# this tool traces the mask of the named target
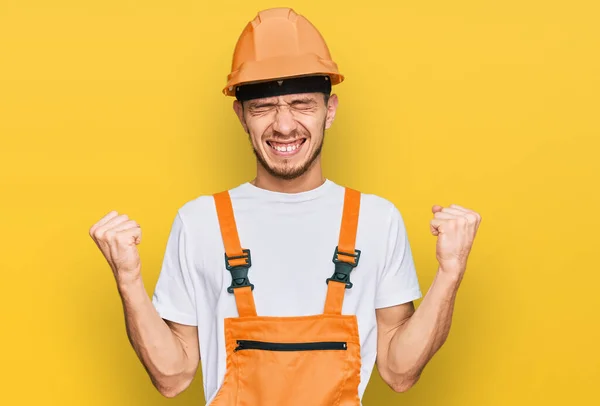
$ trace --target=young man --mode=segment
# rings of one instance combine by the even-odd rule
[[[174,220],[153,301],[145,294],[137,246],[141,240],[141,229],[135,221],[113,210],[91,227],[90,233],[112,268],[123,303],[129,339],[157,389],[170,398],[185,390],[193,379],[201,358],[206,403],[214,405],[359,405],[375,363],[383,380],[395,391],[405,391],[415,384],[428,361],[446,340],[450,327],[455,296],[466,268],[467,259],[481,219],[478,213],[457,205],[432,207],[431,232],[437,236],[438,274],[416,312],[412,303],[421,293],[402,216],[393,204],[378,196],[358,193],[322,177],[321,152],[325,130],[333,124],[339,99],[329,91],[343,79],[316,27],[290,9],[280,8],[261,11],[240,35],[224,94],[236,97],[233,108],[253,147],[258,162],[255,180],[212,196],[201,196],[180,207]]]

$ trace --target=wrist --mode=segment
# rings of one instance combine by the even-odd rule
[[[119,274],[119,272],[115,272],[115,278],[119,292],[123,294],[123,293],[127,293],[132,290],[138,289],[139,287],[143,287],[143,282],[140,272],[130,272]]]
[[[449,285],[455,286],[457,289],[460,284],[463,278],[464,272],[461,268],[455,267],[445,267],[439,266],[437,276],[445,283]]]
[[[464,274],[466,267],[466,263],[457,260],[455,261],[445,261],[439,263],[439,269],[443,272],[447,274],[455,275],[456,277],[460,277]]]

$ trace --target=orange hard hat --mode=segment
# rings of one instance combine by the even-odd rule
[[[232,69],[227,79],[227,84],[223,91],[224,95],[235,96],[237,86],[245,84],[269,81],[286,78],[320,75],[326,76],[333,86],[340,83],[345,79],[338,70],[337,64],[331,59],[330,52],[320,32],[304,17],[298,14],[290,8],[273,8],[259,12],[253,21],[248,23],[238,39],[233,56]]]

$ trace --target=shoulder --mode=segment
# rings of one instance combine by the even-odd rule
[[[214,195],[219,192],[224,191],[216,191],[212,194],[202,194],[183,203],[177,210],[177,216],[184,224],[200,222],[204,223],[212,219],[216,219],[216,207]],[[241,187],[241,185],[228,190],[233,196]]]
[[[365,193],[362,193],[360,214],[366,222],[378,225],[380,230],[388,232],[395,232],[395,230],[403,230],[405,227],[403,217],[398,207],[390,200],[378,195]]]
[[[367,193],[361,193],[361,208],[370,213],[375,213],[389,215],[393,212],[397,210],[395,204],[386,198],[375,194]]]
[[[368,217],[369,221],[381,222],[387,224],[394,221],[402,220],[402,216],[400,211],[394,202],[382,196],[372,193],[363,192],[357,189],[361,196],[360,203],[360,215]]]
[[[192,200],[185,202],[178,210],[178,214],[184,221],[187,219],[206,217],[209,213],[213,213],[215,210],[215,205],[213,195],[200,195]]]
[[[404,221],[400,210],[396,204],[387,198],[377,194],[368,192],[351,187],[347,187],[360,193],[360,208],[359,221],[363,228],[369,229],[374,232],[391,232],[395,229],[404,229]],[[346,189],[346,185],[338,185],[342,190]]]

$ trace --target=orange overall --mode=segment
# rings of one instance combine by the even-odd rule
[[[232,273],[232,284],[227,290],[235,296],[239,317],[226,318],[224,322],[227,358],[224,382],[210,405],[216,406],[360,406],[358,388],[360,381],[361,358],[357,319],[355,315],[342,315],[342,305],[346,288],[353,287],[349,280],[350,271],[359,264],[360,251],[355,249],[355,244],[361,193],[347,188],[345,192],[343,213],[338,246],[334,250],[333,261],[335,265],[333,276],[323,279],[328,285],[323,314],[295,317],[266,317],[257,315],[253,295],[253,287],[247,274],[251,264],[250,250],[241,248],[229,193],[225,191],[214,195],[225,251],[226,268]]]

